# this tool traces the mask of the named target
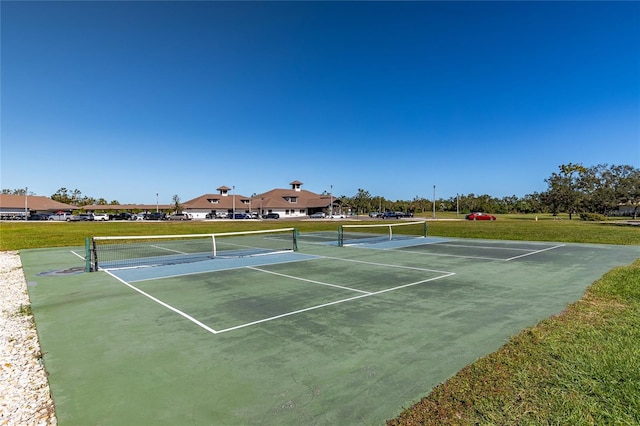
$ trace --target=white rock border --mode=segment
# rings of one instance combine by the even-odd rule
[[[27,289],[27,285],[18,253],[14,251],[0,252],[0,425],[12,426],[35,425],[39,426],[57,425],[54,403],[52,399],[46,372],[42,362],[40,346],[31,309],[31,304]]]

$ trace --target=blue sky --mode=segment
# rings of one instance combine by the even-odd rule
[[[361,188],[391,200],[427,197],[450,198],[458,194],[523,195],[546,190],[545,179],[565,163],[632,165],[640,168],[640,2],[25,2],[1,1],[1,188],[28,188],[31,193],[50,196],[60,188],[79,189],[83,195],[131,203],[169,202],[175,193],[183,202],[226,184],[245,196],[287,186],[293,180],[303,181],[303,189],[352,196]]]

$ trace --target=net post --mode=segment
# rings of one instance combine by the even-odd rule
[[[217,249],[215,235],[216,234],[212,234],[211,236],[212,240],[212,256],[214,259],[217,255]]]
[[[392,227],[393,229],[392,225],[388,225],[389,227],[389,240],[390,242],[393,238],[393,234]]]
[[[299,232],[297,227],[295,228],[293,228],[293,251],[296,252],[298,251],[298,232]]]
[[[424,227],[423,236],[426,237],[427,237],[428,233],[428,225],[426,221],[424,223]]]
[[[339,225],[338,232],[338,245],[339,247],[343,247],[344,243],[344,235],[343,226],[341,225]]]
[[[91,272],[91,252],[90,241],[90,237],[85,237],[85,272]]]

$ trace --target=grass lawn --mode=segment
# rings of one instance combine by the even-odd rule
[[[589,288],[583,299],[570,306],[562,313],[520,333],[497,351],[468,366],[417,403],[389,421],[388,425],[443,425],[493,424],[508,425],[548,424],[640,424],[640,327],[640,259],[631,265],[612,270]],[[298,227],[301,232],[336,230],[338,223],[333,221],[276,221],[148,222],[63,223],[41,222],[4,222],[0,224],[0,250],[71,246],[83,246],[86,236],[206,233],[273,228]],[[500,216],[496,222],[472,222],[456,219],[455,214],[440,214],[436,217],[446,220],[429,221],[429,235],[453,237],[630,245],[640,245],[640,226],[626,226],[619,222],[594,223],[567,219],[557,220],[548,216]]]

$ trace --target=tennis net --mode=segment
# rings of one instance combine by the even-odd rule
[[[86,271],[96,271],[100,269],[110,269],[177,264],[219,258],[234,258],[266,255],[284,252],[297,251],[297,228],[284,228],[267,230],[202,234],[141,236],[101,236],[86,239]]]
[[[417,221],[415,222],[402,222],[390,224],[369,224],[347,225],[340,225],[338,233],[338,246],[342,246],[377,243],[386,241],[403,239],[422,238],[427,236],[427,221]]]

